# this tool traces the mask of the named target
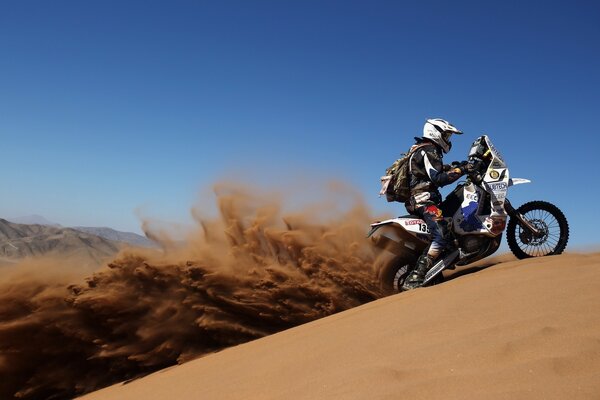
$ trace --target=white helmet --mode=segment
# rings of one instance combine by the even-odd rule
[[[425,124],[423,130],[423,138],[429,139],[440,146],[445,153],[449,152],[452,146],[450,140],[451,134],[462,134],[463,132],[459,130],[447,121],[440,119],[428,119]]]

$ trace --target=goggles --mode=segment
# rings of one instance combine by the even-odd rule
[[[449,143],[449,140],[453,133],[454,132],[448,131],[443,131],[442,129],[435,125],[433,125],[437,131],[438,131],[445,142]]]
[[[448,142],[453,133],[454,132],[446,131],[444,132],[442,132],[442,136],[444,140]]]

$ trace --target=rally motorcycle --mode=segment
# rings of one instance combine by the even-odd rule
[[[445,252],[426,274],[423,286],[433,285],[443,281],[442,271],[469,264],[493,254],[500,246],[502,235],[505,229],[509,248],[518,259],[560,254],[565,250],[569,235],[569,227],[565,215],[553,204],[543,201],[528,202],[515,209],[506,196],[509,188],[515,185],[529,183],[530,179],[510,178],[506,162],[486,134],[474,140],[469,152],[468,163],[472,166],[465,182],[461,182],[446,198],[440,207],[446,219],[455,244],[451,250]],[[402,284],[414,267],[418,258],[432,241],[426,222],[413,214],[372,223],[368,235],[376,246],[384,250],[378,259],[379,278],[383,287],[394,292],[402,291]]]

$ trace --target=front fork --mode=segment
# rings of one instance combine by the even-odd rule
[[[515,218],[517,222],[523,229],[528,231],[532,233],[536,237],[543,235],[543,233],[539,230],[531,223],[520,213],[515,209],[507,198],[506,198],[504,203],[504,207],[508,214],[511,218]]]

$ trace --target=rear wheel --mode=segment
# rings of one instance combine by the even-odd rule
[[[405,279],[414,267],[414,260],[404,257],[395,257],[381,262],[379,272],[380,283],[383,290],[388,294],[392,294],[400,292]]]
[[[409,257],[396,257],[380,263],[379,271],[380,285],[386,294],[392,294],[402,292],[402,286],[405,280],[415,267],[416,259]],[[444,280],[443,274],[441,272],[424,286],[432,286],[442,283]]]
[[[539,233],[537,234],[519,224],[516,218],[511,217],[507,227],[507,242],[511,250],[516,257],[520,259],[561,254],[566,247],[569,235],[569,228],[567,220],[562,211],[552,204],[544,201],[533,201],[524,204],[516,210],[519,213],[531,224],[534,226]]]

